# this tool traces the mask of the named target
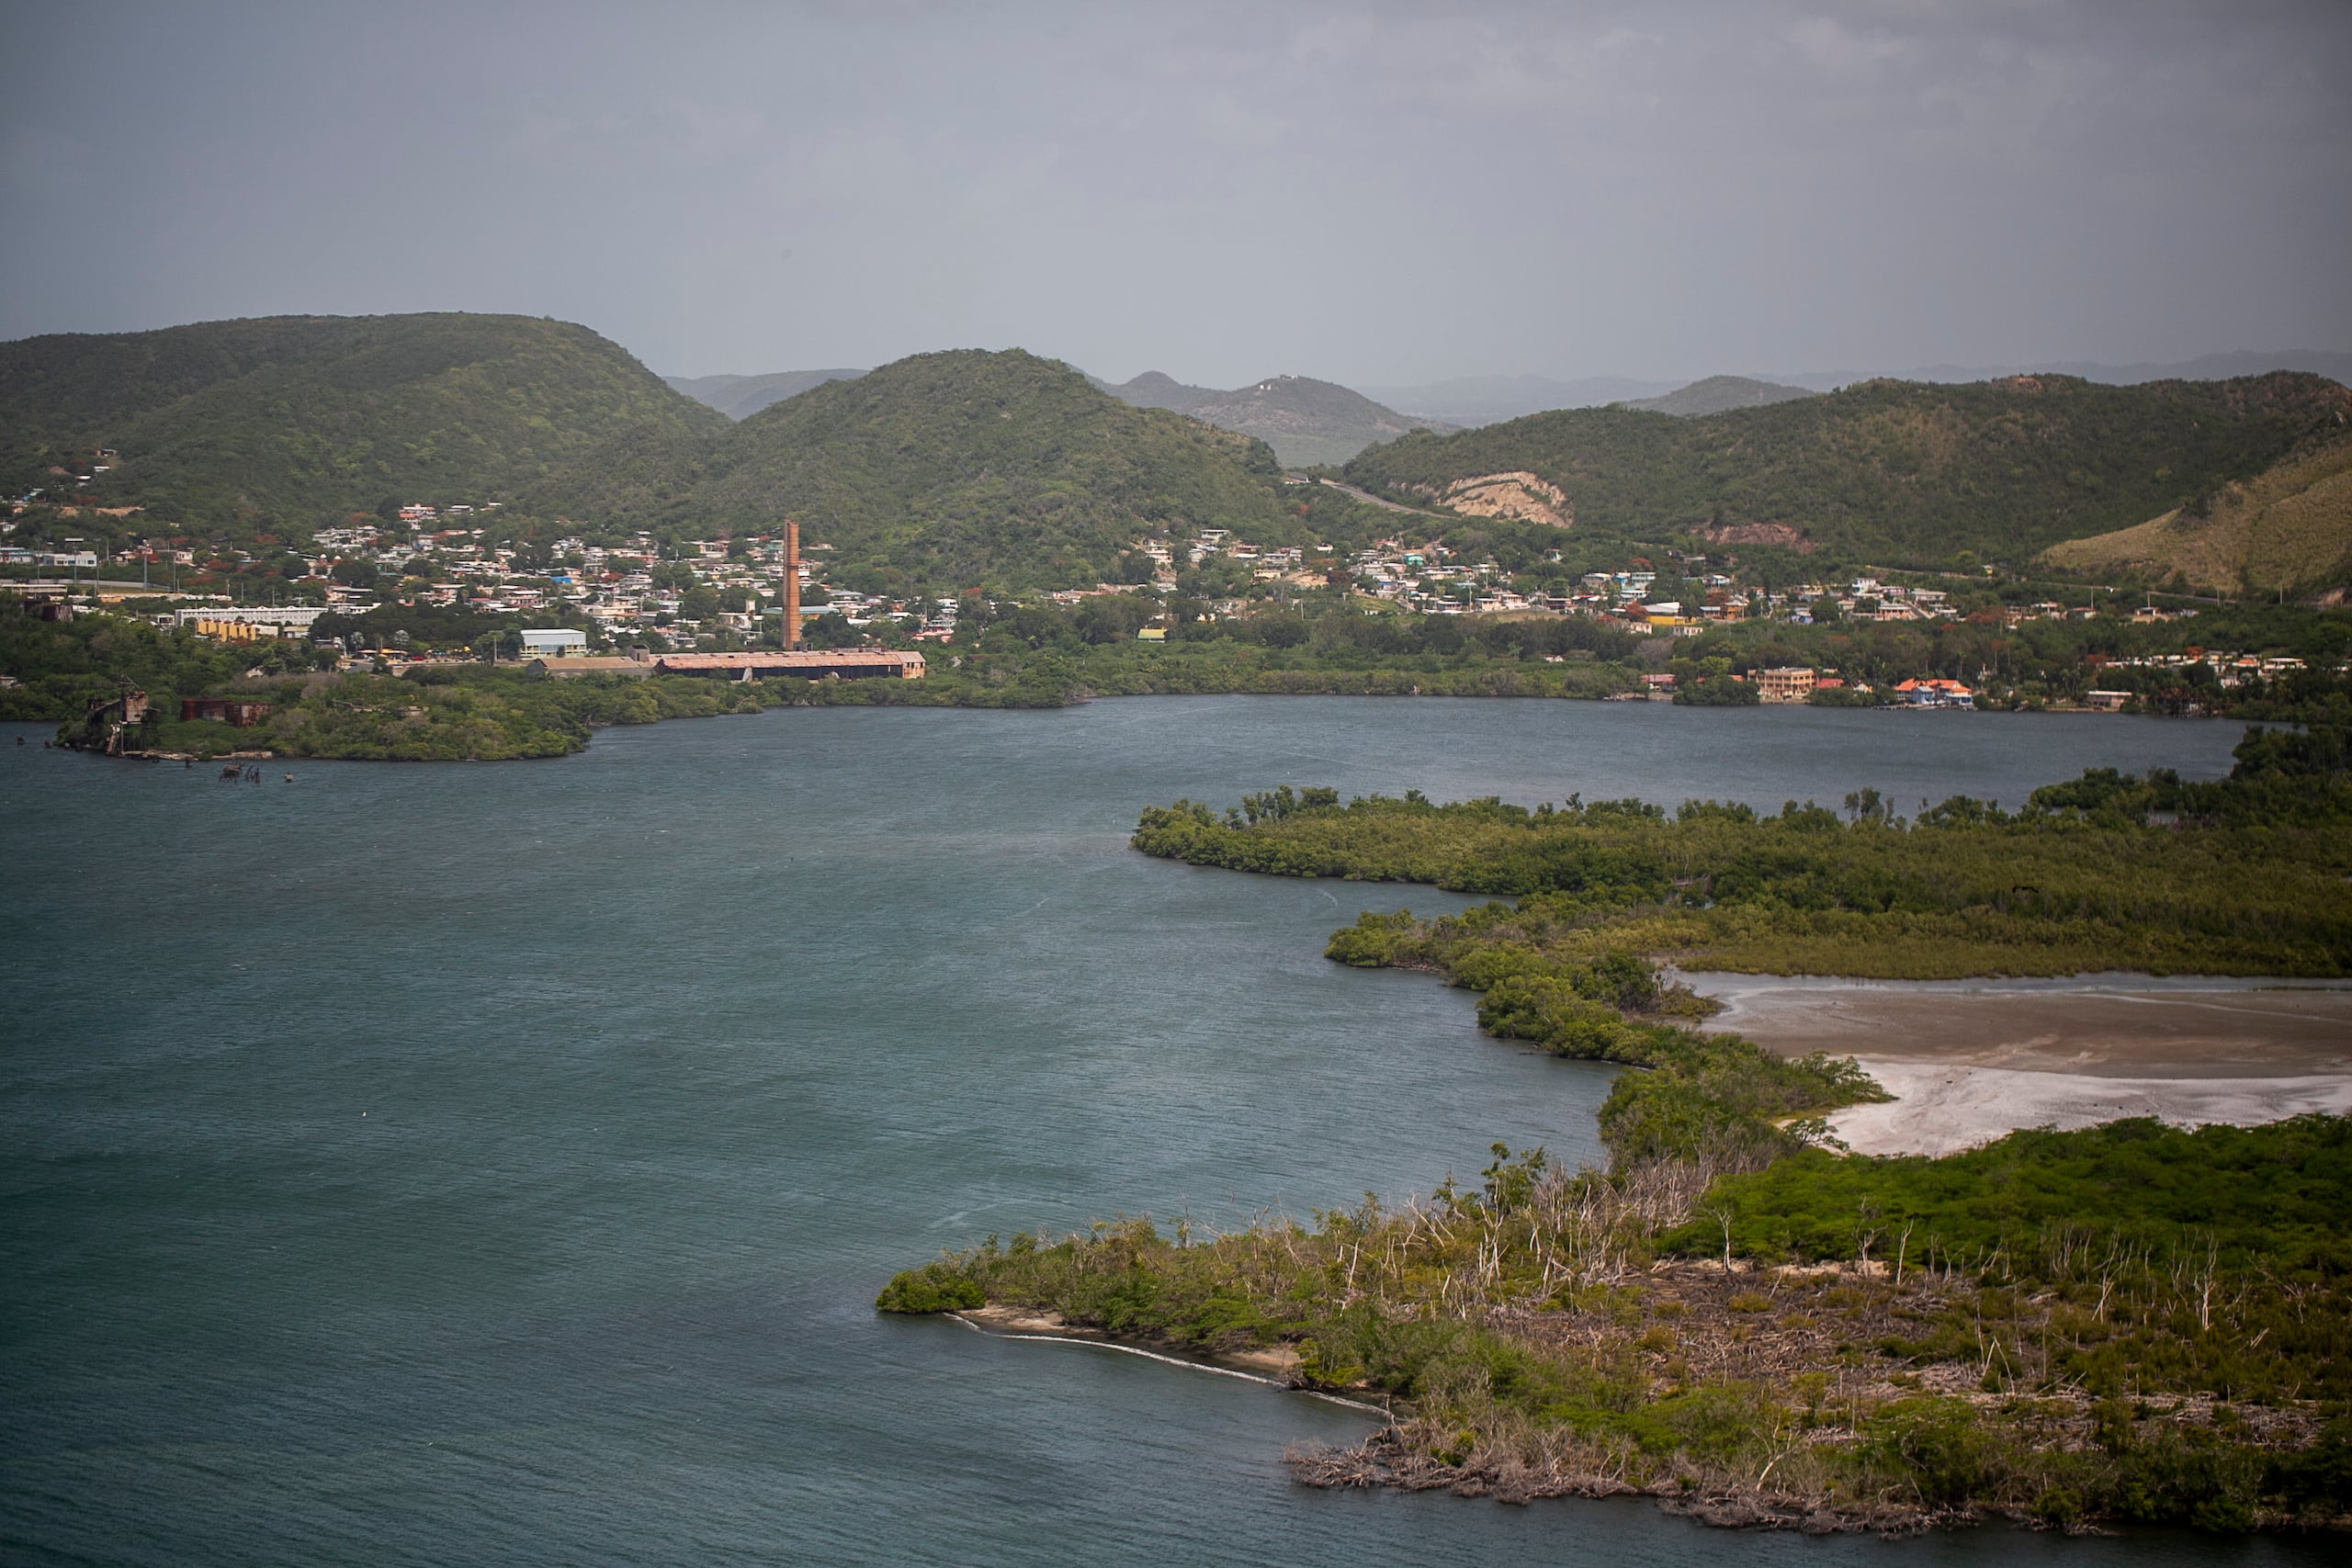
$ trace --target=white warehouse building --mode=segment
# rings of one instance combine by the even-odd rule
[[[519,632],[525,658],[556,658],[585,655],[587,648],[587,634],[582,630],[571,628],[527,629]]]

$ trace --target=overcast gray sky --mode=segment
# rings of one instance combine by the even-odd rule
[[[1021,345],[1120,379],[1149,367],[1219,386],[1284,371],[1369,384],[1522,371],[1566,376],[2186,357],[2220,349],[2352,348],[2352,5],[2337,0],[1612,5],[1,5],[0,337],[287,312],[514,310],[586,322],[667,374],[863,366],[935,347]]]

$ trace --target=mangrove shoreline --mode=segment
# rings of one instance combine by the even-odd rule
[[[1295,1386],[1389,1400],[1396,1418],[1362,1445],[1291,1455],[1300,1481],[1527,1498],[1641,1494],[1709,1524],[1902,1533],[1989,1517],[2071,1531],[2132,1522],[2222,1530],[2352,1527],[2352,1247],[2339,1223],[2352,1194],[2352,1121],[2333,1114],[2186,1132],[2146,1120],[2010,1135],[1943,1157],[1851,1156],[1836,1146],[1827,1116],[1889,1097],[1851,1058],[1791,1057],[1698,1024],[1712,1010],[1656,961],[1737,971],[1935,978],[2109,969],[2342,977],[2352,963],[2352,739],[2252,731],[2218,784],[2095,773],[2040,791],[2019,814],[1956,797],[1908,822],[1862,791],[1838,815],[1793,804],[1777,817],[1702,802],[1669,815],[1636,801],[1540,807],[1365,800],[1283,786],[1220,813],[1188,801],[1144,811],[1134,842],[1148,854],[1264,874],[1418,882],[1515,897],[1433,921],[1372,912],[1334,934],[1327,956],[1353,965],[1427,968],[1477,994],[1486,1033],[1623,1067],[1599,1115],[1607,1168],[1563,1171],[1542,1152],[1496,1145],[1480,1184],[1204,1237],[1125,1216],[1077,1235],[997,1237],[893,1277],[876,1304],[895,1313],[1013,1309],[1182,1356],[1287,1348]]]

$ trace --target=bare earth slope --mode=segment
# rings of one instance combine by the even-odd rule
[[[1948,1154],[2029,1126],[2082,1127],[2142,1115],[2180,1125],[2257,1124],[2309,1112],[2352,1113],[2352,988],[2307,985],[2291,987],[2110,976],[2056,982],[1875,983],[1796,977],[1698,976],[1700,985],[1728,1005],[1707,1027],[1732,1030],[1787,1056],[1818,1050],[1854,1056],[1894,1100],[1842,1109],[1830,1118],[1838,1136],[1861,1154]]]
[[[2339,586],[2352,578],[2352,432],[2314,449],[2295,455],[2244,483],[2229,484],[2202,506],[2202,516],[2179,508],[2129,528],[2057,545],[2044,554],[2049,564],[2073,570],[2167,580],[2177,571],[2197,589],[2229,593],[2304,590]]]

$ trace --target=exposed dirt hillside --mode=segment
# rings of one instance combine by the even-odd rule
[[[2332,441],[2293,456],[2250,479],[2223,487],[2199,505],[2171,511],[2138,525],[2055,546],[2042,558],[2058,567],[2168,581],[2176,572],[2199,590],[2230,594],[2305,591],[2340,586],[2352,579],[2352,431]]]

